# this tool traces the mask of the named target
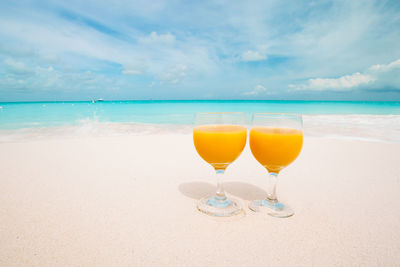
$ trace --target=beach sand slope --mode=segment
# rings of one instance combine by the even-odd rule
[[[266,171],[254,160],[247,146],[240,158],[226,171],[225,186],[228,193],[240,199],[246,209],[246,216],[222,221],[199,213],[195,205],[198,199],[215,191],[214,171],[196,154],[191,135],[180,134],[160,135],[68,138],[0,143],[0,266],[248,266],[284,265],[309,266],[327,266],[348,265],[369,266],[397,265],[400,260],[400,144],[342,140],[306,138],[302,153],[296,161],[281,173],[278,188],[278,196],[295,210],[296,214],[291,218],[279,219],[251,212],[247,207],[249,201],[264,197]]]

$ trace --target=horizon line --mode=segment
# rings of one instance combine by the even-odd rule
[[[6,104],[7,103],[52,103],[75,102],[83,102],[83,103],[87,102],[91,103],[112,102],[148,102],[155,101],[153,102],[168,101],[182,102],[199,101],[205,102],[210,101],[228,101],[232,102],[241,101],[255,102],[272,101],[283,101],[281,102],[287,101],[300,102],[304,101],[313,102],[392,102],[396,103],[396,102],[400,103],[400,100],[325,100],[293,99],[107,99],[109,100],[103,99],[98,99],[96,100],[50,100],[18,101],[0,101],[0,103]]]

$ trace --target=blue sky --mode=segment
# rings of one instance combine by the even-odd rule
[[[0,1],[0,101],[71,100],[85,100],[97,98],[112,99],[305,99],[328,100],[400,100],[400,1],[189,1],[169,0],[142,1],[128,0],[104,1]]]

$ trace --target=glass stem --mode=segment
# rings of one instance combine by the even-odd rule
[[[220,201],[225,201],[227,198],[225,194],[225,192],[222,183],[222,178],[225,171],[226,170],[220,169],[218,169],[216,170],[217,186],[216,194],[215,198]]]
[[[276,173],[270,172],[268,176],[267,191],[267,200],[269,200],[271,202],[278,202],[276,193],[276,189],[278,174]]]

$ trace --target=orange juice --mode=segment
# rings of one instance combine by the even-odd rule
[[[204,160],[212,165],[216,169],[224,169],[240,155],[246,145],[247,132],[246,128],[242,126],[232,125],[205,125],[201,126],[198,126],[193,129],[193,138],[195,147],[198,153]]]
[[[302,131],[294,129],[286,128],[260,127],[253,127],[250,132],[250,146],[252,153],[257,160],[270,172],[278,173],[285,167],[295,160],[299,154],[301,150],[303,142],[303,136]]]

